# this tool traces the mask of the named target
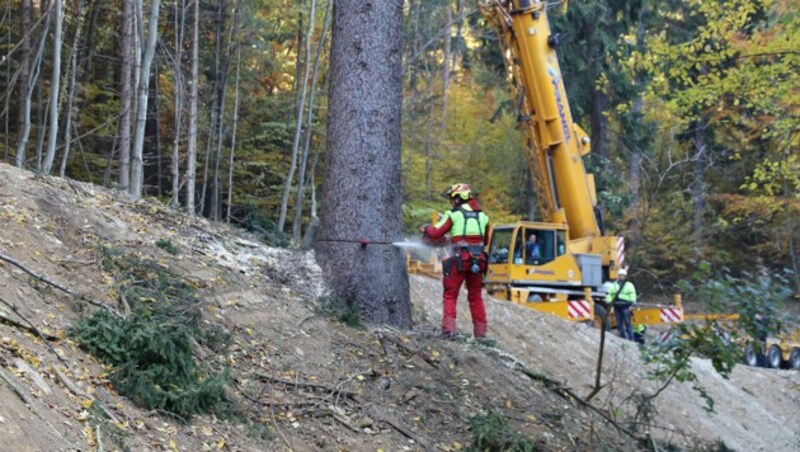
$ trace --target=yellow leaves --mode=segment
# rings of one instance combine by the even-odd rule
[[[83,407],[88,409],[89,408],[93,406],[94,400],[92,399],[87,399],[83,401],[82,400],[81,404]]]

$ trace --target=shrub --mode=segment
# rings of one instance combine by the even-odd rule
[[[534,443],[529,439],[519,432],[511,428],[505,416],[498,412],[491,412],[486,415],[479,415],[472,417],[470,421],[473,441],[471,446],[468,450],[472,452],[496,451],[513,452],[528,452],[537,450]]]
[[[172,255],[176,255],[180,254],[179,248],[172,243],[170,239],[160,239],[155,242],[156,246],[164,250]]]

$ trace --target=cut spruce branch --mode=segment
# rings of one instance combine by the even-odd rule
[[[82,294],[73,291],[58,283],[53,281],[46,277],[38,274],[29,269],[16,260],[4,254],[0,253],[0,260],[7,262],[15,266],[37,280],[45,283],[74,297],[91,305],[108,310],[111,313],[121,318],[123,317],[118,311],[102,303],[93,300]]]

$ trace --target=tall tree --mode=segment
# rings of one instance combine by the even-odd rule
[[[291,154],[290,166],[284,184],[284,189],[281,204],[278,226],[279,230],[283,231],[285,224],[287,214],[289,197],[297,162],[298,152],[303,123],[303,117],[310,70],[311,42],[311,38],[313,30],[316,5],[316,0],[311,0],[308,24],[308,28],[305,37],[305,57],[302,82],[299,87],[300,91],[299,103],[300,107],[297,111],[295,131],[294,136]]]
[[[197,118],[198,102],[199,66],[199,25],[200,7],[199,0],[194,0],[194,14],[192,30],[191,73],[189,83],[190,88],[189,101],[188,133],[187,154],[186,187],[186,207],[189,215],[195,215],[195,193],[197,150]]]
[[[341,0],[336,2],[333,15],[326,167],[324,182],[320,229],[315,246],[317,257],[326,280],[340,299],[358,309],[367,321],[377,324],[389,324],[405,328],[411,326],[411,311],[408,280],[403,252],[391,244],[402,236],[401,137],[402,80],[402,36],[403,0],[388,0],[377,2],[365,2],[358,0]]]
[[[158,33],[158,24],[160,0],[151,0],[149,20],[149,27],[139,79],[136,124],[132,154],[131,182],[129,193],[136,199],[140,199],[142,195],[143,175],[143,163],[142,158],[144,146],[144,137],[149,92],[150,68],[155,55],[155,50]]]
[[[25,109],[27,94],[27,86],[30,69],[31,51],[30,39],[32,15],[33,8],[30,0],[23,0],[21,6],[21,36],[22,34],[20,53],[19,92],[19,105],[20,105],[18,117],[18,130],[22,131],[25,125],[26,117]],[[16,166],[21,166],[19,160]],[[29,121],[29,111],[27,118]]]
[[[171,156],[172,188],[172,193],[170,205],[175,206],[179,204],[180,192],[180,169],[179,152],[183,121],[184,99],[185,86],[182,66],[183,42],[185,23],[186,0],[182,0],[175,3],[175,59],[174,63],[175,83],[175,114],[174,127],[173,150]]]
[[[22,102],[23,106],[22,121],[22,131],[18,140],[16,155],[16,166],[21,167],[25,164],[25,159],[26,149],[30,135],[31,124],[30,121],[32,97],[33,91],[39,76],[51,16],[48,12],[45,12],[47,18],[43,27],[41,36],[37,45],[37,50],[32,63],[31,69],[26,80],[20,81],[25,87],[25,93]],[[31,31],[23,29],[22,33],[26,34]]]
[[[60,89],[61,67],[62,31],[62,0],[55,0],[53,12],[55,25],[55,30],[53,40],[53,62],[50,95],[50,103],[49,110],[50,114],[48,144],[45,158],[42,169],[45,174],[49,174],[51,172],[56,150],[56,143],[58,135],[59,109],[58,110]]]
[[[310,97],[308,107],[308,117],[306,123],[305,139],[299,168],[294,219],[292,229],[292,237],[296,240],[300,240],[301,230],[301,225],[305,187],[306,182],[305,178],[311,139],[314,133],[313,120],[314,122],[314,105],[317,88],[317,83],[321,56],[325,47],[326,39],[328,32],[330,11],[332,8],[333,0],[329,0],[323,20],[323,26],[316,52],[311,79]]]
[[[119,148],[119,186],[121,190],[127,191],[130,185],[130,153],[131,145],[130,136],[133,99],[132,86],[132,75],[134,63],[133,56],[134,22],[134,0],[123,0],[122,40],[120,54],[121,75],[120,82],[120,116],[118,124]]]

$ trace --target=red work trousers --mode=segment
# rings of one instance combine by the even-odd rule
[[[480,273],[473,273],[470,269],[471,265],[469,253],[462,253],[460,271],[455,261],[452,257],[449,272],[444,275],[443,282],[444,293],[443,298],[443,311],[442,330],[443,334],[456,333],[456,311],[457,301],[461,285],[465,280],[468,293],[468,301],[472,319],[474,336],[477,338],[486,336],[487,322],[484,303],[482,296],[482,278],[486,264],[485,260],[480,259]]]

